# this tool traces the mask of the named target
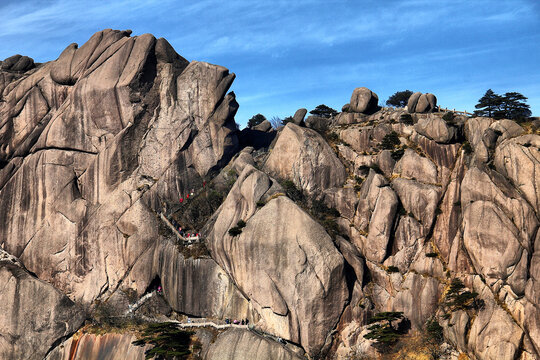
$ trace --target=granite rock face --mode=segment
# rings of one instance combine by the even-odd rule
[[[304,190],[309,194],[330,188],[342,186],[347,176],[343,165],[336,156],[331,148],[322,137],[316,132],[310,129],[302,128],[294,124],[289,123],[281,132],[264,166],[264,170],[279,178],[288,179],[294,182],[297,187]]]
[[[106,30],[96,34],[81,47],[69,46],[57,60],[46,64],[4,91],[5,102],[1,106],[3,129],[1,158],[15,165],[3,169],[0,203],[9,210],[2,213],[0,237],[6,250],[21,258],[28,268],[66,293],[73,299],[88,303],[116,289],[131,270],[138,267],[137,262],[155,250],[155,241],[159,238],[155,214],[193,187],[202,182],[202,177],[229,160],[236,150],[237,142],[233,117],[237,107],[233,94],[226,93],[234,78],[225,68],[200,62],[189,63],[177,54],[166,41],[147,34],[137,37],[129,37],[129,32]],[[137,278],[134,284],[138,292],[144,292],[150,278]],[[16,106],[22,109],[15,115]]]
[[[224,333],[219,336],[215,342],[211,344],[206,355],[206,360],[249,360],[253,359],[264,360],[297,360],[304,359],[304,357],[295,353],[278,343],[261,336],[258,336],[251,332],[239,330],[232,330]]]
[[[316,355],[321,349],[329,332],[337,322],[344,306],[347,295],[343,258],[322,226],[315,222],[291,200],[284,196],[272,196],[274,179],[247,165],[218,212],[210,222],[206,231],[213,258],[231,275],[262,318],[258,325],[268,332],[302,345],[309,354]],[[241,220],[247,223],[240,235],[232,236],[227,231]],[[269,199],[262,208],[257,209],[257,203]]]
[[[31,359],[42,359],[53,346],[55,342],[75,332],[84,321],[85,315],[82,309],[78,307],[67,297],[52,286],[32,276],[16,258],[0,249],[0,283],[2,287],[0,294],[0,300],[2,304],[2,311],[0,315],[0,357],[4,359],[14,359],[18,358]]]

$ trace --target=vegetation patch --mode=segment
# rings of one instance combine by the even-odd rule
[[[193,344],[192,336],[193,332],[181,330],[173,323],[153,323],[146,325],[148,326],[137,334],[137,340],[133,342],[133,345],[139,346],[152,345],[153,347],[145,351],[145,359],[151,359],[156,357],[159,359],[187,359],[191,353],[190,346],[199,344]]]
[[[406,113],[407,114],[402,114],[400,117],[400,122],[406,125],[413,125],[414,123],[414,121],[411,115]]]
[[[483,300],[477,298],[479,294],[475,292],[468,291],[462,281],[457,278],[453,278],[445,297],[444,304],[447,312],[452,312],[462,310],[479,309],[483,307]]]
[[[393,347],[398,341],[404,333],[397,324],[398,321],[402,321],[404,318],[403,312],[379,312],[369,320],[369,324],[374,324],[368,327],[369,332],[363,338],[376,341],[374,345],[378,350],[380,352],[387,353],[392,351]]]
[[[393,149],[401,144],[398,133],[394,131],[392,131],[384,136],[381,142],[378,146],[379,149],[384,150],[393,150]]]

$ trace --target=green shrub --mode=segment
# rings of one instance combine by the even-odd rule
[[[187,359],[191,352],[189,348],[192,341],[191,336],[195,333],[188,331],[184,331],[179,329],[175,323],[154,323],[148,325],[142,332],[137,335],[138,339],[132,343],[133,345],[140,346],[152,345],[153,346],[145,351],[145,359],[157,358],[168,359]]]
[[[397,149],[393,151],[392,150],[391,156],[395,161],[399,161],[404,154],[404,149]]]
[[[230,228],[228,232],[228,234],[234,237],[235,237],[241,234],[242,233],[242,229],[237,226]]]
[[[389,273],[395,273],[399,272],[399,268],[398,268],[395,266],[388,266],[386,270]]]
[[[302,191],[299,190],[291,180],[285,180],[282,184],[283,187],[287,195],[288,196],[294,201],[302,201],[304,198]]]
[[[454,119],[454,113],[452,112],[446,112],[442,117],[443,120],[448,123],[453,123]]]
[[[392,150],[397,146],[401,144],[400,140],[399,139],[399,135],[394,131],[392,131],[384,136],[380,144],[378,145],[379,149],[384,150]]]
[[[464,150],[465,154],[471,154],[473,152],[473,148],[472,147],[468,141],[465,141],[463,144],[462,149]]]
[[[451,283],[448,292],[446,293],[445,300],[444,304],[449,311],[465,310],[470,309],[479,309],[482,305],[482,301],[479,299],[477,299],[478,293],[465,290],[465,286],[461,280],[457,278],[454,278]]]
[[[369,332],[364,337],[364,338],[375,341],[375,346],[382,352],[390,352],[392,348],[397,342],[403,334],[397,327],[394,327],[393,322],[404,319],[403,312],[382,312],[378,313],[369,320],[369,324],[375,324],[368,327]]]
[[[257,200],[256,206],[259,207],[263,207],[265,204],[265,202],[261,200],[259,200],[258,202]]]
[[[400,117],[400,122],[401,122],[406,125],[413,125],[414,122],[412,117],[411,114],[409,114],[405,113],[407,114],[402,114]]]
[[[241,229],[245,227],[246,226],[246,222],[245,221],[241,219],[241,221],[240,219],[237,223],[237,227]]]
[[[429,252],[431,253],[426,253],[426,255],[425,256],[430,258],[434,258],[438,256],[438,254],[434,252]]]

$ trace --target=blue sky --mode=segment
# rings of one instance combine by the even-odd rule
[[[189,60],[205,61],[225,66],[238,75],[232,87],[241,106],[235,119],[243,126],[253,114],[261,113],[268,117],[292,115],[300,106],[311,110],[321,102],[339,110],[348,102],[354,87],[366,86],[378,94],[381,104],[394,92],[407,89],[435,93],[441,106],[470,111],[489,87],[497,93],[517,91],[528,97],[533,115],[540,116],[540,2],[536,0],[406,0],[342,0],[246,1],[191,0],[132,0],[84,1],[50,0],[46,1],[0,0],[0,59],[18,53],[30,56],[40,62],[54,60],[69,43],[76,42],[81,45],[95,32],[105,28],[132,29],[134,35],[149,33],[168,39],[177,52]]]

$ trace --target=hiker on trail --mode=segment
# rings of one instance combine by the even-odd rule
[[[245,325],[248,325],[249,320],[246,318],[245,323]]]
[[[180,203],[183,203],[183,200],[185,199],[181,198],[180,199]]]
[[[241,320],[241,325],[244,325],[244,319]]]
[[[203,187],[205,187],[206,183],[206,181],[203,181]]]
[[[186,194],[186,199],[189,199],[189,194]]]
[[[158,286],[157,291],[158,294],[161,294],[162,292],[162,287],[160,286]]]

